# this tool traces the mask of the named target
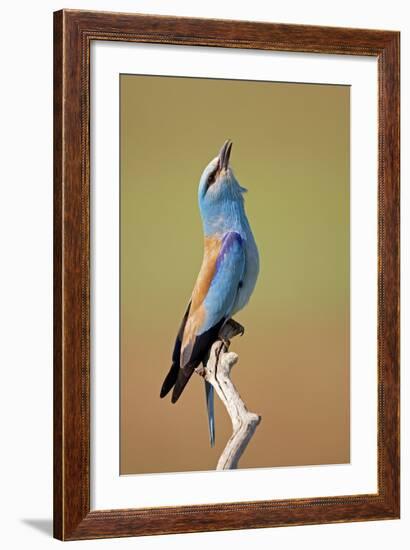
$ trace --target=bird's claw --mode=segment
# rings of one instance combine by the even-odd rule
[[[222,328],[219,336],[221,340],[229,342],[229,340],[238,335],[242,336],[245,331],[244,327],[233,319],[229,319]]]
[[[228,351],[230,344],[230,340],[223,338],[221,340],[223,344],[224,350],[224,351]]]
[[[206,369],[204,365],[199,365],[199,366],[195,368],[195,372],[201,376],[201,377],[205,377],[206,373]]]

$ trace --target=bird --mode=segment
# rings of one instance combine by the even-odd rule
[[[165,397],[173,388],[171,402],[176,403],[196,368],[206,361],[210,350],[225,323],[229,321],[233,315],[245,307],[254,291],[259,272],[259,252],[245,211],[243,194],[247,191],[237,180],[230,164],[232,141],[228,139],[224,143],[218,155],[207,164],[199,180],[198,193],[198,201],[204,236],[204,250],[202,264],[187,307],[178,331],[172,355],[172,365],[161,387],[160,398]],[[206,403],[211,447],[215,444],[214,394],[213,387],[205,380]]]

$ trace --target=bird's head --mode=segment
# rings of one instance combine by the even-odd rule
[[[232,148],[232,140],[226,140],[217,157],[211,160],[204,170],[200,179],[198,193],[199,205],[201,213],[205,226],[215,225],[215,232],[223,225],[229,221],[228,217],[238,210],[243,209],[243,199],[242,195],[246,190],[238,182],[235,177],[229,162]]]

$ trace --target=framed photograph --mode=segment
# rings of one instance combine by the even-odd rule
[[[399,32],[65,10],[54,13],[54,536],[70,540],[399,518]]]

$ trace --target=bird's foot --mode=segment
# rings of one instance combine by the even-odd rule
[[[222,348],[224,352],[227,352],[229,349],[230,344],[230,340],[229,340],[225,338],[221,338],[221,340],[223,344]]]
[[[206,373],[206,369],[204,364],[202,364],[195,368],[195,372],[200,375],[200,376],[205,377]]]
[[[222,341],[228,343],[227,347],[229,348],[229,340],[238,335],[242,336],[245,331],[244,327],[233,319],[228,319],[221,329],[219,336]]]

